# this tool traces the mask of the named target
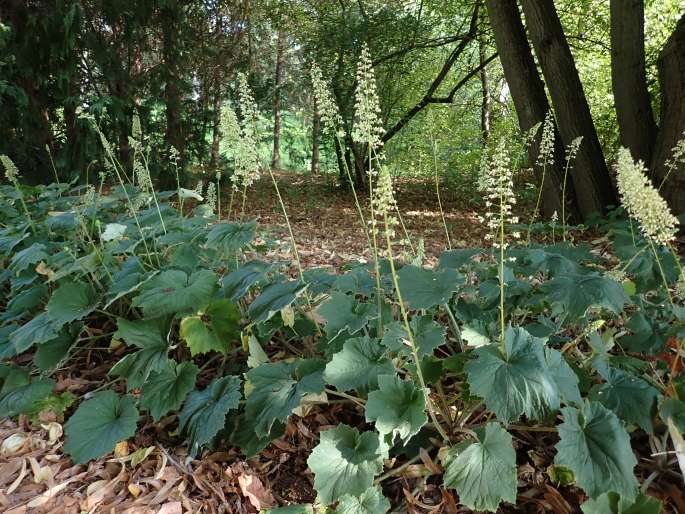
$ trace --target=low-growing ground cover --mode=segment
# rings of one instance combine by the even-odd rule
[[[31,473],[45,478],[17,499],[5,493],[6,508],[55,501],[41,495],[53,485],[82,479],[90,461],[98,484],[81,493],[79,508],[112,505],[134,508],[136,498],[185,502],[186,509],[212,503],[238,509],[300,504],[287,512],[308,512],[336,505],[336,512],[420,511],[438,506],[449,513],[459,504],[473,510],[561,511],[610,512],[659,512],[656,497],[675,513],[683,479],[669,438],[684,428],[682,362],[677,353],[685,314],[678,298],[679,264],[669,249],[655,249],[620,212],[596,223],[591,244],[563,242],[557,228],[554,242],[512,245],[505,250],[503,311],[500,302],[498,249],[473,245],[444,251],[430,267],[420,250],[396,249],[405,259],[386,253],[380,263],[380,296],[372,263],[354,260],[336,268],[308,267],[300,278],[291,258],[280,261],[271,244],[274,232],[258,230],[255,222],[218,219],[213,205],[128,185],[101,195],[88,188],[54,185],[35,188],[2,186],[2,302],[0,414],[22,420],[22,427],[44,425],[42,450],[5,424],[5,468],[16,481],[33,452],[44,457]],[[540,240],[551,239],[552,227],[540,225]],[[500,337],[501,313],[507,326]],[[197,470],[199,483],[189,478]]]

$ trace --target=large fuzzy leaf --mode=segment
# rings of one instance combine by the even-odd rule
[[[383,468],[382,454],[377,434],[370,432],[359,433],[357,429],[340,423],[336,428],[320,432],[320,443],[313,450],[307,462],[315,477],[314,485],[319,497],[324,504],[328,504],[340,499],[345,495],[360,496],[373,485],[373,479]]]
[[[178,410],[189,393],[193,390],[199,369],[191,362],[176,363],[170,360],[162,371],[153,371],[143,385],[140,400],[140,406],[149,411],[155,421],[159,421],[161,417],[171,411]]]
[[[563,313],[569,320],[575,320],[583,316],[589,307],[602,307],[616,314],[620,313],[629,300],[621,284],[611,279],[598,275],[563,274],[544,284],[543,289],[549,296],[549,301],[559,313]]]
[[[226,354],[232,342],[239,340],[241,328],[240,323],[241,315],[239,309],[228,299],[214,300],[207,308],[194,315],[183,318],[180,325],[180,336],[184,339],[190,350],[192,356],[215,351]]]
[[[114,391],[106,390],[94,394],[92,398],[82,403],[65,425],[66,442],[63,450],[70,455],[75,462],[82,463],[98,458],[112,451],[117,443],[134,436],[139,416],[132,397],[127,395],[122,397],[117,396]]]
[[[226,252],[234,252],[247,245],[254,239],[256,227],[256,221],[253,220],[246,223],[219,223],[213,226],[207,235],[206,243],[209,248],[220,249]]]
[[[660,501],[655,498],[640,493],[634,501],[622,498],[617,494],[612,492],[601,495],[596,499],[591,499],[582,504],[581,508],[584,514],[661,514],[662,510],[662,505]]]
[[[471,392],[485,399],[486,406],[495,413],[500,420],[507,422],[515,420],[524,414],[531,419],[542,419],[559,407],[560,399],[559,390],[546,362],[542,340],[531,335],[524,328],[514,328],[508,327],[505,336],[505,355],[501,351],[498,345],[489,345],[478,348],[474,351],[478,358],[467,363],[465,367],[468,377]]]
[[[285,422],[304,396],[311,393],[320,393],[324,390],[323,371],[323,361],[311,359],[291,362],[268,363],[263,364],[247,372],[246,376],[250,386],[250,391],[246,396],[246,414],[254,424],[254,432],[260,437],[268,435],[275,421]]]
[[[572,469],[577,483],[590,497],[595,498],[604,493],[613,491],[630,500],[635,498],[638,482],[632,473],[637,461],[632,451],[628,434],[616,415],[597,402],[588,402],[579,409],[568,407],[562,409],[564,421],[558,428],[560,440],[556,446],[557,452],[554,463]]]
[[[643,380],[619,369],[610,368],[604,384],[594,386],[590,392],[589,399],[599,402],[612,411],[620,418],[629,423],[636,424],[648,432],[653,432],[652,419],[655,409],[658,391]]]
[[[217,276],[209,270],[200,270],[189,276],[184,272],[179,270],[166,270],[157,275],[143,286],[140,293],[133,301],[133,305],[142,309],[146,316],[153,318],[168,315],[172,315],[194,311],[208,304],[212,299],[217,288]]]
[[[257,285],[264,281],[268,273],[272,266],[266,262],[255,260],[242,264],[237,270],[230,273],[222,279],[222,284],[225,296],[235,302],[242,298],[249,290],[252,286]]]
[[[41,344],[55,339],[59,334],[59,325],[49,318],[47,313],[43,312],[15,330],[9,336],[9,341],[14,347],[18,354],[27,350],[35,344]]]
[[[139,348],[138,351],[128,354],[114,365],[109,373],[114,376],[120,376],[127,379],[127,390],[141,388],[153,371],[160,372],[166,368],[168,361],[167,353],[169,345],[166,340],[166,336],[168,329],[168,322],[164,319],[141,320],[131,321],[122,318],[118,319],[118,329],[112,338],[122,340]]]
[[[445,342],[445,327],[434,321],[431,316],[419,316],[411,319],[410,326],[419,356],[431,355],[436,348]],[[409,338],[403,323],[394,321],[386,325],[386,330],[381,343],[393,352],[402,351],[409,352],[410,349],[406,342]]]
[[[546,346],[545,351],[545,359],[550,375],[556,384],[562,399],[567,403],[572,402],[578,404],[582,403],[582,400],[579,389],[579,379],[571,367],[566,361],[562,353]]]
[[[233,375],[214,379],[204,390],[191,392],[188,396],[179,415],[179,430],[183,431],[188,435],[190,453],[194,456],[198,454],[201,448],[209,443],[225,425],[226,415],[230,410],[238,408],[241,397],[240,388],[240,379]]]
[[[428,309],[436,305],[441,305],[447,302],[458,289],[463,282],[463,278],[454,269],[447,269],[438,271],[426,269],[411,265],[407,265],[398,271],[398,282],[403,301],[407,302],[411,309]]]
[[[460,502],[469,508],[477,510],[496,511],[502,501],[515,503],[517,489],[516,458],[511,436],[498,423],[488,423],[483,430],[477,430],[479,442],[464,442],[452,448],[446,457],[447,465],[444,480],[446,486],[457,490]]]
[[[53,293],[46,307],[49,318],[59,326],[81,319],[89,314],[97,307],[98,301],[96,292],[91,285],[85,283],[68,281],[61,284]]]
[[[378,384],[378,376],[382,374],[391,374],[395,372],[391,361],[385,355],[385,348],[377,341],[365,336],[358,338],[353,338],[346,340],[341,351],[333,355],[332,359],[326,366],[324,377],[325,381],[341,390],[347,390],[359,388],[368,389],[375,389]]]
[[[275,314],[291,304],[305,291],[307,286],[298,281],[288,281],[267,286],[255,300],[250,305],[248,311],[251,320],[255,323],[263,322],[268,320]]]
[[[34,380],[33,382],[17,387],[10,388],[0,396],[0,417],[12,417],[21,414],[28,413],[32,411],[36,403],[47,398],[55,387],[55,381],[48,378]]]
[[[382,375],[378,377],[378,390],[369,393],[365,409],[366,421],[375,423],[375,429],[382,435],[391,434],[391,443],[398,437],[406,443],[414,435],[418,433],[421,428],[427,421],[425,410],[425,392],[418,388],[412,380],[401,380],[398,375]]]
[[[33,243],[31,246],[14,254],[10,262],[9,268],[17,275],[28,268],[32,265],[36,264],[40,261],[48,258],[45,245],[41,243]]]
[[[339,292],[333,292],[330,298],[319,307],[318,312],[326,321],[325,330],[328,337],[333,338],[346,329],[352,335],[361,330],[367,323],[371,319],[377,316],[375,306],[367,303],[360,303],[354,300],[352,296]]]
[[[337,509],[337,514],[383,514],[389,511],[391,507],[390,502],[384,497],[381,489],[378,485],[368,489],[358,496],[348,495],[343,495],[340,499]]]

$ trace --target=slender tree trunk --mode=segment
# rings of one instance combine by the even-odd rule
[[[486,46],[482,34],[479,38],[479,63],[481,67],[479,74],[481,85],[482,98],[481,107],[481,134],[484,145],[487,145],[490,133],[491,115],[491,98],[487,68],[484,64],[487,57],[486,54]]]
[[[607,167],[579,76],[554,4],[554,0],[521,0],[530,36],[550,93],[563,143],[567,146],[577,137],[582,136],[583,140],[574,165],[571,171],[579,210],[584,219],[594,213],[605,212],[607,207],[616,203],[616,197],[609,176]]]
[[[273,141],[273,149],[271,167],[275,169],[280,168],[281,164],[280,149],[281,127],[281,92],[283,76],[284,46],[285,33],[279,29],[277,37],[276,67],[275,72],[275,87],[273,104],[274,116]]]
[[[660,185],[669,170],[666,161],[672,158],[672,149],[681,139],[685,138],[685,15],[678,22],[676,28],[665,45],[659,57],[658,65],[662,96],[661,101],[661,121],[652,160],[651,173],[656,186]],[[678,168],[673,170],[661,192],[673,210],[679,214],[685,211],[685,165],[681,164]]]
[[[486,0],[487,10],[504,73],[516,111],[521,131],[527,132],[536,125],[543,122],[549,108],[544,85],[539,75],[518,9],[516,0]],[[555,139],[554,163],[545,170],[545,179],[542,185],[543,215],[549,219],[555,211],[561,215],[565,154],[564,147],[557,132]],[[534,167],[538,180],[542,181],[543,169],[535,164],[539,153],[542,130],[540,128],[528,149],[528,158],[530,165]],[[566,191],[566,212],[572,220],[579,220],[579,215],[576,205],[575,192],[569,176]]]
[[[314,110],[312,120],[312,145],[311,168],[311,174],[318,174],[320,170],[320,150],[319,146],[320,142],[320,118],[317,110],[316,99],[314,99]]]
[[[179,85],[180,75],[178,50],[176,40],[178,29],[175,8],[171,6],[164,9],[162,20],[163,44],[163,52],[166,80],[164,91],[165,111],[166,119],[165,142],[168,148],[173,147],[179,152],[181,168],[185,162],[185,141],[183,136],[181,91]],[[164,188],[171,188],[175,182],[175,178],[172,173],[165,173],[160,176],[160,186]]]
[[[611,18],[611,57],[612,87],[620,135],[620,144],[631,151],[633,157],[649,164],[656,139],[657,131],[646,80],[644,40],[644,0],[610,0]]]

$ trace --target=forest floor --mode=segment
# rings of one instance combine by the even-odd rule
[[[74,465],[62,451],[62,425],[55,419],[43,419],[39,427],[22,416],[18,422],[0,421],[0,512],[15,514],[39,512],[64,513],[95,512],[180,514],[186,512],[253,514],[273,506],[314,502],[316,494],[306,460],[318,440],[318,432],[342,422],[356,424],[355,413],[339,403],[322,408],[313,406],[301,417],[292,415],[284,436],[276,440],[257,457],[245,460],[236,449],[223,447],[198,459],[190,458],[172,430],[165,430],[165,422],[141,427],[131,442],[119,444],[114,454],[83,465]],[[280,172],[277,177],[304,267],[330,267],[333,272],[351,261],[371,260],[350,192],[335,188],[333,178]],[[549,484],[543,471],[551,460],[556,434],[520,432],[516,443],[536,465],[519,465],[519,505],[502,507],[501,512],[574,514],[581,500],[572,489],[557,490]],[[395,503],[403,500],[408,507],[402,512],[460,514],[468,511],[458,507],[453,493],[440,487],[442,468],[426,451],[418,458],[384,482],[384,494]],[[397,201],[414,246],[423,237],[427,262],[435,262],[440,253],[448,246],[432,182],[404,181],[398,185]],[[291,262],[292,272],[296,273],[289,237],[278,201],[267,175],[248,193],[243,219],[257,219],[259,236],[274,245],[263,258]],[[442,199],[452,247],[481,245],[483,230],[473,209],[448,197]],[[58,391],[84,392],[107,380],[108,363],[94,363],[90,369],[62,370],[56,375]],[[685,496],[675,485],[670,498],[685,513]],[[230,202],[224,191],[223,206]]]

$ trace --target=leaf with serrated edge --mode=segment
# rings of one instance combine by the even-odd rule
[[[112,451],[117,443],[134,436],[139,416],[132,397],[127,395],[120,398],[114,391],[108,390],[95,393],[92,398],[81,404],[64,426],[65,433],[67,438],[64,449],[73,459],[77,463],[84,463],[90,460],[98,458]]]
[[[382,374],[391,374],[395,372],[391,361],[385,355],[385,348],[376,341],[365,336],[360,338],[352,338],[345,341],[342,350],[334,355],[326,367],[324,375],[326,382],[341,390],[349,390],[358,388],[373,389],[377,387],[378,376]]]
[[[506,355],[502,355],[498,344],[490,345],[475,349],[476,359],[468,362],[465,366],[468,377],[471,393],[484,398],[487,407],[495,413],[499,419],[505,422],[516,420],[524,414],[531,419],[544,419],[550,412],[559,408],[560,400],[558,388],[545,361],[543,340],[530,335],[525,329],[508,327],[506,331],[505,338]]]
[[[365,432],[360,434],[357,429],[341,423],[335,428],[320,432],[320,442],[313,450],[307,461],[309,467],[314,474],[314,486],[322,503],[328,504],[338,500],[346,494],[357,496],[361,495],[373,485],[374,477],[383,470],[383,462],[378,435],[373,432]]]
[[[606,492],[613,491],[628,499],[635,499],[638,483],[633,473],[633,469],[637,463],[630,444],[630,437],[616,415],[597,402],[584,403],[581,409],[566,407],[561,410],[565,421],[558,427],[560,439],[556,446],[557,452],[555,463],[573,470],[577,484],[591,497],[596,497]]]
[[[479,442],[464,442],[451,449],[448,454],[444,482],[446,487],[456,489],[461,503],[471,509],[495,512],[502,501],[515,503],[517,491],[516,458],[511,435],[497,423],[488,423],[483,430],[478,431]]]
[[[365,409],[367,422],[375,422],[375,428],[381,435],[392,434],[391,443],[397,435],[406,443],[410,437],[418,433],[421,428],[427,421],[425,410],[425,393],[410,380],[402,380],[396,375],[383,375],[378,377],[379,389],[369,393]]]
[[[176,363],[170,360],[165,369],[157,372],[152,372],[147,381],[143,384],[140,399],[140,407],[149,410],[154,420],[159,421],[166,413],[179,409],[188,394],[193,390],[199,369],[191,362]]]
[[[355,496],[347,494],[341,497],[337,509],[337,514],[382,514],[388,512],[391,507],[390,502],[384,497],[381,488],[376,486],[366,490],[360,496]]]
[[[226,376],[213,380],[203,391],[194,391],[189,394],[179,414],[179,430],[187,434],[189,443],[189,451],[192,456],[197,455],[202,447],[208,444],[225,425],[226,414],[233,409],[237,409],[241,398],[240,387],[240,378],[233,376]]]
[[[412,309],[428,309],[436,305],[441,305],[449,301],[453,294],[463,282],[463,278],[454,269],[447,269],[436,271],[408,265],[398,271],[398,282],[403,301],[407,302]]]

